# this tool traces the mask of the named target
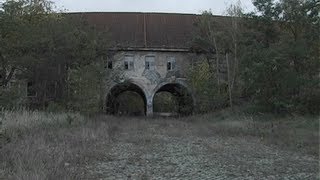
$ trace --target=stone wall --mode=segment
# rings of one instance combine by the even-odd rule
[[[178,89],[186,91],[195,104],[192,91],[187,82],[186,78],[190,65],[195,57],[194,53],[184,52],[153,51],[118,51],[111,59],[112,61],[113,71],[119,71],[123,72],[123,76],[119,79],[113,82],[112,86],[108,86],[108,95],[106,98],[108,102],[113,94],[118,94],[126,90],[124,86],[128,86],[128,90],[135,91],[143,92],[146,106],[146,115],[151,116],[153,113],[153,99],[155,94],[160,91],[167,91],[173,93],[179,94]],[[138,86],[141,90],[136,90]],[[109,107],[113,105],[109,103]],[[149,66],[145,65],[149,63]],[[115,92],[119,90],[119,93]]]

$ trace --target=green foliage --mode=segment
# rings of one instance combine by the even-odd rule
[[[216,20],[210,11],[205,11],[202,16],[196,24],[197,30],[193,43],[195,52],[201,52],[205,54],[207,63],[201,62],[194,68],[190,78],[201,102],[206,99],[208,103],[200,103],[200,109],[207,109],[201,106],[213,107],[217,107],[209,102],[219,102],[213,97],[221,98],[224,103],[224,85],[229,92],[230,106],[233,102],[237,102],[236,98],[241,96],[251,101],[255,111],[267,111],[277,113],[320,113],[320,98],[319,75],[320,63],[319,59],[320,35],[319,30],[320,26],[319,15],[320,9],[319,2],[314,0],[283,0],[279,1],[269,0],[254,0],[252,4],[256,7],[256,11],[245,15],[242,12],[240,4],[232,5],[227,10],[229,17],[222,21]],[[219,62],[223,62],[227,59],[219,55],[228,52],[229,58],[227,65],[228,80],[226,84],[219,81],[214,74],[225,70],[218,63],[215,65],[214,61]]]
[[[145,113],[145,103],[143,97],[137,93],[128,91],[126,92],[124,92],[119,95],[116,100],[117,106],[117,114],[120,115],[144,115]],[[127,100],[131,99],[130,100],[130,101]]]
[[[57,104],[63,107],[71,104],[70,97],[80,101],[79,98],[87,103],[95,104],[94,102],[86,101],[84,99],[92,100],[96,98],[96,94],[90,92],[85,95],[92,95],[92,99],[84,96],[82,97],[75,93],[70,96],[69,92],[70,82],[72,88],[72,92],[85,92],[84,88],[91,89],[88,87],[84,87],[84,83],[89,82],[93,84],[97,84],[94,80],[93,76],[97,74],[95,67],[95,60],[107,56],[106,46],[109,44],[106,40],[108,36],[102,31],[98,32],[93,28],[86,24],[85,21],[78,17],[68,16],[62,13],[58,13],[54,11],[53,4],[47,0],[19,0],[15,1],[11,0],[7,0],[0,4],[0,88],[4,88],[15,79],[34,82],[34,86],[37,96],[32,99],[32,103],[37,107],[45,107],[48,105],[47,109],[55,111]],[[93,109],[81,108],[79,103],[75,109],[91,111]],[[4,99],[7,97],[4,92],[1,98]],[[75,76],[84,76],[79,79]],[[15,104],[12,97],[12,104]],[[93,89],[98,85],[93,85]],[[98,75],[96,79],[101,78]],[[93,81],[87,80],[91,78]],[[75,83],[79,83],[76,87]],[[94,71],[89,73],[87,71]],[[69,80],[71,76],[71,83]]]
[[[3,108],[8,109],[12,109],[22,107],[26,104],[24,103],[26,103],[22,97],[26,94],[25,90],[21,84],[17,83],[11,83],[11,85],[6,87],[0,87],[0,107]]]
[[[239,57],[241,53],[241,34],[243,31],[242,15],[243,16],[240,0],[237,4],[231,5],[227,10],[227,14],[231,17],[214,17],[210,11],[204,11],[195,24],[196,28],[196,33],[193,39],[193,51],[204,53],[211,76],[210,81],[217,81],[210,84],[218,90],[211,88],[211,92],[215,93],[216,97],[215,100],[219,106],[223,106],[225,99],[224,95],[226,91],[228,92],[229,106],[232,108],[236,98],[239,97],[241,89],[239,85]]]
[[[76,68],[70,70],[69,79],[69,95],[67,104],[69,109],[82,112],[89,113],[97,112],[101,111],[101,109],[104,97],[104,79],[105,75],[104,70],[104,66],[103,62],[96,61],[96,63],[92,63],[85,66],[80,67]]]
[[[178,102],[178,98],[171,93],[169,92],[159,92],[158,94],[157,92],[154,98],[154,112],[178,112],[179,103]]]
[[[212,16],[213,16],[211,11],[204,11],[202,14],[201,19],[200,17],[195,24],[196,28],[197,26],[195,34],[193,38],[193,43],[192,41],[194,51],[197,51],[204,52],[209,55],[211,55],[220,49],[217,46],[217,41],[221,34],[220,35],[216,27],[220,27],[219,26],[217,22],[213,20]]]
[[[48,112],[55,112],[53,113],[60,112],[65,112],[66,107],[62,104],[64,103],[60,103],[52,101],[50,102],[49,102],[47,107],[46,110]]]
[[[53,24],[59,21],[59,17],[51,11],[51,6],[49,2],[44,0],[42,1],[21,0],[17,1],[10,1],[8,0],[1,4],[2,8],[0,12],[0,60],[1,64],[0,69],[1,77],[1,82],[0,86],[5,86],[12,80],[13,74],[15,74],[18,69],[21,73],[30,72],[40,63],[44,60],[43,57],[47,57],[48,54],[38,52],[47,52],[51,48],[47,48],[52,44],[50,41],[50,31],[47,29],[55,27]]]
[[[193,88],[194,93],[195,91],[197,102],[197,111],[202,112],[209,112],[215,109],[218,109],[226,106],[228,97],[227,96],[226,86],[228,86],[224,83],[220,84],[220,86],[218,86],[215,80],[215,73],[213,73],[210,69],[209,64],[205,61],[201,61],[195,65],[190,69],[189,78]]]
[[[249,15],[253,19],[248,24],[251,32],[250,36],[246,36],[246,40],[245,45],[247,49],[242,57],[242,77],[245,83],[246,93],[252,95],[254,103],[265,111],[270,111],[279,113],[288,112],[315,113],[319,113],[320,109],[319,92],[319,76],[318,76],[320,64],[319,59],[319,39],[320,35],[318,30],[319,26],[319,15],[313,10],[316,6],[316,2],[312,1],[296,1],[284,0],[277,3],[270,0],[255,0],[254,4],[261,15]],[[280,20],[276,22],[272,20]]]

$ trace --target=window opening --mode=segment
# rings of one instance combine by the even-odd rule
[[[145,59],[145,69],[148,70],[155,70],[155,57],[153,56],[146,56]]]

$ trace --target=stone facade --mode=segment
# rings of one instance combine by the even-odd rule
[[[166,91],[175,95],[181,97],[181,101],[192,103],[191,107],[194,107],[195,102],[191,88],[190,88],[186,79],[188,69],[194,55],[185,50],[164,50],[151,49],[147,50],[119,51],[111,58],[112,66],[109,62],[109,68],[111,68],[115,71],[119,71],[124,72],[120,79],[114,81],[107,91],[108,93],[106,98],[107,102],[107,111],[110,113],[114,113],[112,98],[113,100],[123,92],[128,91],[134,91],[141,95],[145,102],[145,113],[148,117],[153,115],[153,100],[156,93]]]

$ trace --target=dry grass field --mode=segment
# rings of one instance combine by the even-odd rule
[[[0,179],[28,179],[32,180],[55,179],[319,179],[319,117],[303,117],[299,116],[283,117],[277,117],[270,115],[249,116],[239,113],[232,113],[225,111],[215,113],[184,118],[143,118],[100,116],[85,117],[79,114],[69,113],[55,113],[20,111],[2,111],[0,116],[1,120],[0,141]]]

